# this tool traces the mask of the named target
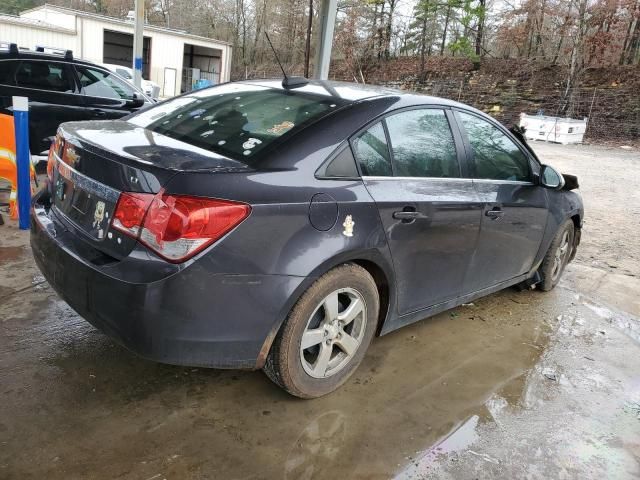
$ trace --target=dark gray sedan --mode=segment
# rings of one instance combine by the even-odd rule
[[[540,162],[524,142],[482,112],[452,101],[333,82],[310,82],[290,88],[275,80],[225,84],[172,99],[123,120],[62,124],[49,154],[48,186],[33,202],[31,241],[36,262],[51,285],[80,315],[130,349],[147,358],[173,364],[227,368],[262,368],[273,381],[294,395],[307,398],[324,395],[344,383],[359,365],[373,336],[379,335],[512,285],[552,290],[577,249],[584,212],[575,177],[564,176]]]

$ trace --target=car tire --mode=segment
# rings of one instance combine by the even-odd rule
[[[271,380],[291,394],[301,398],[316,398],[327,394],[337,389],[351,376],[361,362],[376,330],[379,310],[379,294],[374,280],[364,268],[354,264],[343,264],[331,270],[315,281],[296,303],[275,338],[263,370]]]
[[[539,271],[541,279],[538,287],[543,291],[550,291],[558,284],[563,272],[571,257],[575,232],[573,221],[569,219],[562,224],[555,236],[544,258]]]

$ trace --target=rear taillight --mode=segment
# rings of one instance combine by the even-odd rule
[[[137,239],[143,224],[144,218],[149,206],[153,200],[155,194],[131,193],[121,193],[119,197],[113,217],[112,224],[113,227]]]
[[[224,200],[177,195],[167,195],[162,191],[156,195],[136,193],[121,193],[113,216],[112,227],[138,240],[167,260],[178,263],[186,260],[218,240],[245,219],[250,214],[250,206],[242,203]]]

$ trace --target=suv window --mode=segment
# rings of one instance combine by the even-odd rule
[[[465,130],[470,144],[472,148],[476,174],[476,178],[502,180],[530,181],[530,169],[528,159],[515,143],[498,128],[485,120],[473,115],[461,112],[456,112],[457,117]]]
[[[65,64],[56,62],[44,61],[36,61],[22,60],[19,65],[15,75],[15,80],[18,87],[29,88],[51,91],[70,93],[75,93],[74,83]]]
[[[454,139],[444,109],[413,109],[390,115],[386,120],[393,156],[394,170],[395,176],[422,177],[460,177],[460,171]]]
[[[81,91],[84,95],[97,97],[110,98],[120,100],[129,100],[133,98],[135,90],[110,72],[83,66],[76,65],[82,89]]]
[[[380,121],[359,135],[352,141],[353,151],[364,176],[392,176],[392,171],[389,151],[383,126]]]
[[[0,84],[9,85],[15,85],[15,71],[17,66],[19,62],[14,60],[6,60],[4,61],[0,61]]]

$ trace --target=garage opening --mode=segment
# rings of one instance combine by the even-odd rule
[[[222,51],[217,49],[188,44],[185,43],[184,48],[182,76],[181,89],[181,93],[188,92],[195,88],[213,85],[220,83],[221,59]]]
[[[133,61],[133,35],[104,29],[103,63],[119,65],[125,66],[131,68]],[[150,61],[151,41],[150,37],[144,37],[143,44],[143,62],[142,77],[149,80],[150,68]]]

